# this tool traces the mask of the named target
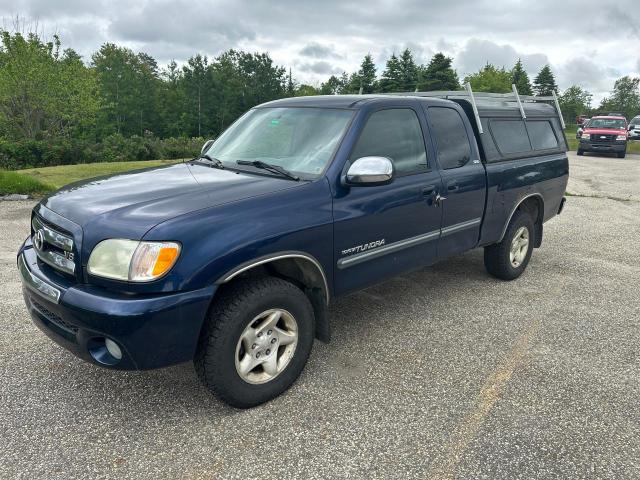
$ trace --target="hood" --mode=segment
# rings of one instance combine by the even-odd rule
[[[610,135],[614,134],[617,135],[626,134],[627,132],[626,128],[620,129],[595,128],[587,127],[583,129],[583,133],[586,133],[596,135],[600,134],[605,135]]]
[[[218,169],[203,165],[182,163],[173,165],[102,177],[68,185],[42,200],[42,205],[84,228],[91,223],[100,223],[99,227],[106,227],[110,230],[120,230],[129,238],[136,234],[142,235],[150,228],[159,223],[174,217],[197,210],[294,187],[302,183],[270,176]]]

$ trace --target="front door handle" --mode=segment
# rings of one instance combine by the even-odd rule
[[[455,191],[459,189],[459,185],[455,183],[450,183],[449,185],[448,183],[447,190],[450,191]]]
[[[443,201],[447,198],[442,196],[438,193],[435,198],[434,203],[438,206],[442,205]]]

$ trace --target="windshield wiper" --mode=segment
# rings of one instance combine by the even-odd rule
[[[291,179],[296,181],[300,181],[300,178],[279,165],[272,164],[258,160],[237,160],[236,164],[243,165],[249,165],[272,172]]]
[[[206,160],[209,165],[216,168],[223,169],[225,168],[224,164],[218,159],[214,157],[212,157],[207,154],[204,154],[199,157],[196,158],[192,161],[199,161]]]

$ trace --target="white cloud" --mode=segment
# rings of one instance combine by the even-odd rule
[[[497,67],[503,67],[508,70],[512,68],[519,59],[521,59],[525,70],[532,76],[536,74],[544,65],[550,63],[547,55],[540,53],[529,54],[522,52],[518,52],[513,46],[505,44],[501,45],[487,40],[472,38],[466,44],[463,49],[458,52],[454,60],[454,64],[458,70],[461,76],[477,71],[488,63],[492,64]]]
[[[277,63],[286,67],[295,66],[294,74],[304,83],[323,81],[332,72],[357,70],[364,55],[371,52],[380,72],[389,54],[409,46],[419,62],[426,62],[437,50],[454,57],[454,64],[461,76],[482,67],[487,61],[510,68],[519,57],[532,77],[546,61],[555,70],[561,89],[576,82],[594,90],[606,91],[612,87],[615,75],[640,73],[637,44],[640,39],[640,11],[636,0],[618,0],[611,7],[598,0],[541,0],[526,2],[507,0],[429,0],[371,0],[366,4],[352,0],[299,1],[295,0],[140,0],[66,0],[62,2],[47,0],[0,0],[0,15],[10,27],[15,14],[34,21],[48,34],[60,32],[64,45],[75,49],[87,59],[107,40],[153,55],[162,66],[172,59],[183,62],[196,52],[214,56],[229,48],[269,52]]]
[[[336,67],[331,63],[323,60],[318,61],[305,63],[296,63],[297,71],[302,72],[309,72],[313,73],[327,76],[333,74],[339,74],[343,71],[340,68]]]
[[[299,52],[301,56],[320,59],[332,58],[336,59],[342,58],[342,56],[337,53],[334,46],[323,45],[317,42],[311,42],[303,47]]]

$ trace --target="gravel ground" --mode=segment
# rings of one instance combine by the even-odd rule
[[[334,339],[328,346],[317,342],[304,374],[289,392],[268,404],[245,412],[223,406],[199,384],[190,364],[156,371],[125,373],[104,370],[85,363],[53,344],[31,323],[23,305],[14,254],[28,231],[29,211],[34,202],[0,202],[0,282],[0,448],[0,478],[59,479],[86,478],[189,478],[430,478],[435,479],[640,478],[640,326],[640,265],[635,251],[640,233],[640,158],[630,156],[625,160],[600,157],[571,157],[572,177],[568,202],[563,214],[546,225],[543,247],[535,251],[527,272],[519,280],[506,284],[485,275],[481,251],[472,251],[437,266],[408,274],[336,302],[331,310]]]

